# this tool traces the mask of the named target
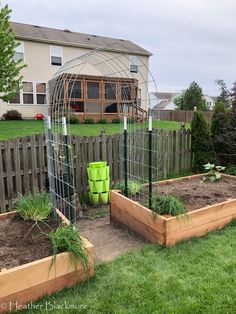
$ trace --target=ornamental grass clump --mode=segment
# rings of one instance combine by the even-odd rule
[[[19,195],[19,201],[16,210],[19,215],[25,220],[31,220],[36,222],[39,221],[43,221],[47,219],[48,219],[52,209],[52,203],[51,198],[49,194],[45,192],[39,192],[35,191],[26,195]]]
[[[187,213],[187,209],[185,207],[183,203],[177,196],[171,195],[159,194],[159,193],[155,195],[154,195],[152,199],[152,210],[154,214],[157,214],[162,215],[166,214],[174,216],[183,215]]]
[[[59,226],[56,230],[49,234],[49,237],[52,243],[53,256],[51,266],[53,265],[56,259],[56,255],[59,253],[64,252],[68,252],[71,254],[72,260],[75,268],[75,272],[77,270],[78,262],[82,262],[84,268],[88,273],[88,256],[85,250],[84,249],[81,237],[80,238],[80,233],[78,229],[72,225],[68,225],[64,226]]]

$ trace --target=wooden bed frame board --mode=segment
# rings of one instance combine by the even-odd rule
[[[63,289],[63,288],[70,287],[77,283],[81,282],[94,275],[94,257],[93,246],[86,238],[82,237],[83,247],[87,251],[89,264],[89,270],[87,275],[82,263],[78,262],[77,271],[76,271],[70,255],[68,252],[57,254],[55,263],[51,266],[52,256],[48,257],[16,267],[9,269],[3,269],[0,273],[0,313],[3,313],[15,310],[21,306],[25,305],[32,301],[35,301],[41,297]],[[14,217],[17,212],[7,212],[9,213],[0,214],[0,220]],[[63,223],[68,224],[68,220],[61,212],[57,211]]]
[[[157,243],[166,246],[175,245],[177,242],[188,239],[192,237],[200,237],[212,230],[219,229],[226,225],[236,217],[236,199],[230,199],[224,202],[202,208],[188,212],[187,214],[179,217],[156,215],[155,217],[151,210],[132,200],[126,197],[116,190],[112,190],[110,196],[111,203],[110,208],[111,221],[116,223],[125,225],[133,231],[141,236],[145,241]],[[167,185],[175,182],[194,179],[197,178],[201,178],[204,174],[200,174],[191,176],[157,182],[159,186]],[[222,175],[225,177],[233,178],[236,182],[236,177],[228,175]]]

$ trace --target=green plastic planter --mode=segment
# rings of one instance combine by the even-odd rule
[[[103,192],[108,192],[110,188],[110,182],[109,178],[103,181],[104,185],[102,193]]]
[[[87,169],[88,175],[89,180],[100,180],[99,178],[98,169],[96,168],[89,168]]]
[[[99,195],[101,194],[97,193],[91,193],[91,203],[95,205],[98,205],[99,201]]]
[[[103,185],[104,187],[104,181],[93,181],[94,183],[94,192],[99,193],[100,193],[104,191]]]
[[[103,204],[107,204],[109,200],[109,192],[104,192],[100,194],[101,198],[102,205]]]
[[[100,179],[100,180],[104,180],[107,179],[107,167],[102,168],[98,169],[98,175]]]
[[[106,161],[101,161],[99,162],[93,162],[89,163],[89,167],[92,168],[99,168],[106,167],[107,164]]]
[[[89,181],[88,180],[89,186],[89,196],[90,202],[94,205],[98,205],[99,203],[106,204],[108,203],[109,199],[110,182],[109,175],[109,167],[105,161],[100,161],[102,162],[94,162],[90,163],[87,169],[87,170]]]
[[[94,186],[94,181],[90,180],[88,180],[89,186],[90,193],[91,192],[93,193],[96,192]]]

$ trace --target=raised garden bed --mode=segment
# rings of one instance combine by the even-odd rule
[[[27,256],[23,260],[23,255],[15,252],[12,259],[5,257],[8,255],[2,253],[3,261],[0,254],[0,313],[4,313],[13,310],[22,308],[22,306],[36,300],[45,295],[49,295],[54,292],[83,281],[88,277],[94,276],[93,245],[87,239],[82,238],[84,248],[87,252],[88,256],[88,263],[89,269],[87,274],[82,263],[78,262],[76,272],[70,254],[66,252],[57,254],[55,262],[52,265],[52,256],[49,256],[50,248],[45,236],[37,241],[42,243],[35,243],[35,247],[38,252],[36,253],[29,249]],[[8,224],[11,219],[13,223],[19,227],[17,231],[11,230],[20,236],[20,223],[16,217],[16,212],[11,212],[0,215],[0,224],[4,221]],[[34,233],[23,240],[27,245],[27,242],[32,245],[36,239]],[[59,212],[58,213],[64,224],[69,224],[68,220]],[[50,227],[54,228],[57,226],[53,222]],[[9,243],[8,249],[14,245],[13,243]],[[46,227],[42,230],[47,233]],[[44,249],[39,248],[43,245]],[[23,231],[25,227],[21,226]],[[5,265],[8,267],[3,267]]]
[[[183,216],[170,216],[154,215],[152,211],[139,203],[126,197],[116,190],[111,190],[111,221],[119,224],[123,224],[139,235],[147,241],[161,244],[167,246],[173,245],[180,241],[194,237],[200,237],[212,230],[219,229],[229,223],[232,219],[236,217],[236,177],[224,175],[221,181],[214,183],[200,183],[202,174],[175,179],[162,181],[158,183],[154,184],[154,190],[157,189],[162,193],[179,195],[183,200],[189,212]]]

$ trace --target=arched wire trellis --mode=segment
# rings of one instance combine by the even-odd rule
[[[80,169],[75,169],[75,159],[82,157],[75,155],[74,144],[71,136],[70,119],[72,108],[76,102],[73,97],[76,91],[82,93],[87,89],[78,90],[77,82],[84,76],[88,75],[96,80],[100,78],[109,85],[110,94],[112,92],[116,99],[111,99],[116,110],[121,120],[121,132],[125,127],[124,137],[124,141],[122,145],[123,151],[123,167],[124,181],[126,185],[126,194],[128,195],[127,185],[133,181],[142,183],[149,182],[157,172],[157,166],[153,166],[150,152],[153,151],[153,139],[150,140],[151,128],[147,129],[147,117],[151,115],[150,103],[151,105],[150,92],[156,92],[156,86],[155,81],[148,68],[147,58],[141,56],[135,58],[138,58],[138,73],[134,73],[130,72],[130,52],[125,50],[124,46],[115,44],[110,44],[106,46],[77,57],[72,60],[65,63],[48,83],[48,113],[46,126],[47,144],[48,168],[50,191],[52,196],[54,209],[58,209],[74,222],[79,214],[79,200],[75,188],[75,177],[79,175]],[[148,195],[150,196],[146,190],[142,189],[135,194],[135,198],[143,199]],[[102,91],[99,91],[104,107],[105,97],[104,85],[98,84],[103,87]],[[91,102],[86,105],[89,109]],[[133,198],[132,192],[129,196]],[[82,98],[87,98],[84,94]],[[137,95],[141,92],[141,96]]]

